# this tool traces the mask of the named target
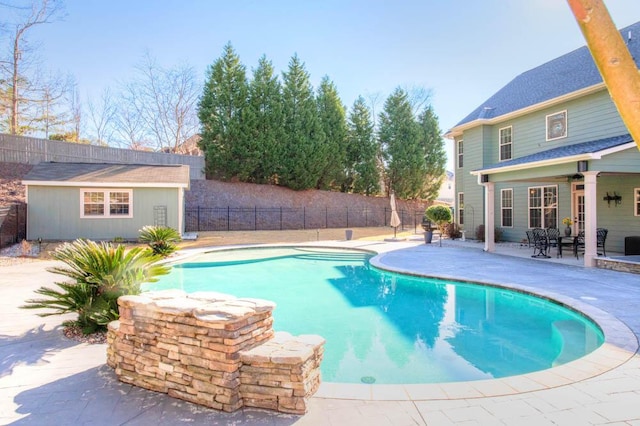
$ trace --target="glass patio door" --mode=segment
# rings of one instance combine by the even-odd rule
[[[585,221],[585,205],[584,184],[574,184],[572,195],[572,214],[574,223],[573,228],[574,235],[581,231],[584,231]]]

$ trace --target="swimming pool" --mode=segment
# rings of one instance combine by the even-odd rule
[[[303,247],[264,248],[218,251],[196,256],[174,266],[170,274],[145,289],[179,288],[189,292],[208,290],[227,293],[242,297],[256,297],[276,301],[274,328],[296,334],[319,334],[327,340],[322,368],[323,380],[329,382],[394,384],[451,382],[498,378],[541,370],[574,360],[596,349],[604,340],[598,327],[579,313],[539,298],[501,288],[422,278],[387,272],[371,267],[368,262],[372,254],[360,251]]]

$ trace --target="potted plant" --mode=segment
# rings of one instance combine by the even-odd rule
[[[566,217],[562,219],[562,222],[565,226],[565,231],[564,229],[565,236],[570,236],[572,231],[571,226],[573,223],[572,219],[570,217]]]
[[[440,205],[435,205],[427,208],[424,215],[427,221],[435,223],[439,231],[441,236],[444,235],[446,225],[452,220],[452,216],[450,208]],[[425,242],[429,243],[432,236],[431,228],[428,229],[430,230],[425,233]],[[431,233],[431,237],[427,237],[427,233]]]

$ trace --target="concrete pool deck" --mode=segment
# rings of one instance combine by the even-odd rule
[[[105,364],[105,345],[86,345],[64,339],[60,331],[61,317],[38,318],[36,312],[17,308],[27,299],[34,297],[33,290],[60,278],[44,270],[55,263],[48,260],[0,267],[0,396],[0,424],[69,424],[128,425],[200,423],[215,424],[306,425],[515,424],[519,425],[584,424],[640,424],[640,357],[637,353],[640,319],[637,306],[640,301],[640,276],[631,274],[534,259],[528,257],[529,251],[506,245],[495,254],[482,252],[481,245],[450,242],[428,245],[410,239],[403,242],[386,242],[373,240],[323,241],[314,244],[368,249],[381,253],[373,263],[386,269],[509,286],[556,298],[568,305],[577,307],[604,323],[607,341],[602,353],[539,373],[501,380],[410,387],[324,384],[309,405],[311,410],[304,416],[293,416],[246,408],[234,414],[221,413],[118,382],[113,373]]]

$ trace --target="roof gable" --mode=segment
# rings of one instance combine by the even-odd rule
[[[521,74],[506,85],[454,126],[455,127],[477,120],[495,118],[596,85],[603,82],[602,78],[587,47],[585,46],[557,58]],[[627,41],[627,46],[636,63],[639,64],[640,54],[640,22],[619,30],[626,41],[628,33],[636,36]]]
[[[23,183],[27,184],[37,182],[41,184],[46,182],[52,184],[56,183],[99,184],[109,185],[114,184],[125,184],[135,186],[173,186],[188,187],[190,182],[189,171],[189,166],[183,165],[146,165],[124,164],[76,163],[43,162],[34,166],[32,170],[23,178]]]

